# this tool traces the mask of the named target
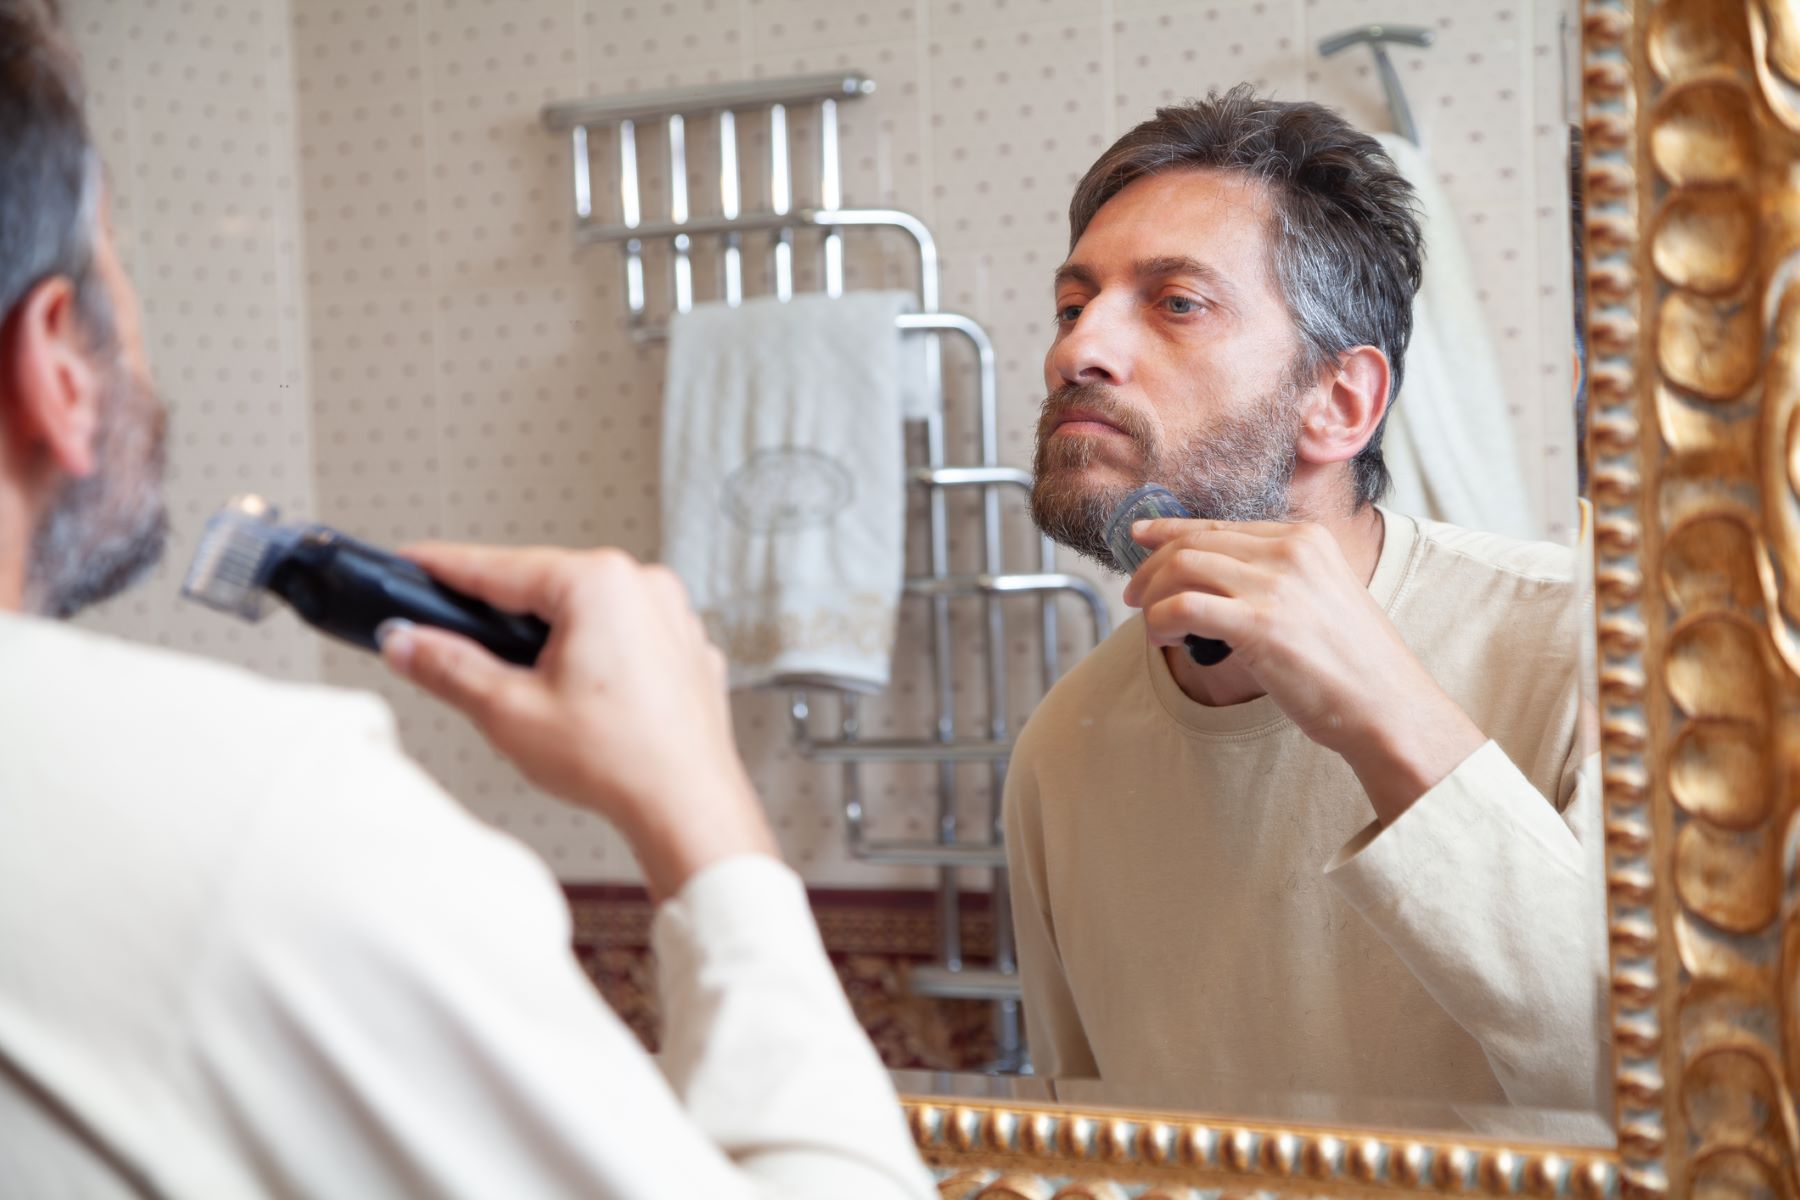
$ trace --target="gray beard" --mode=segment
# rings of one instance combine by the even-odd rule
[[[1181,447],[1163,447],[1154,429],[1105,399],[1105,389],[1076,384],[1058,390],[1044,401],[1038,436],[1031,507],[1032,517],[1043,533],[1109,571],[1124,572],[1104,540],[1104,531],[1111,514],[1134,488],[1154,482],[1171,491],[1198,519],[1234,521],[1286,520],[1290,513],[1288,490],[1296,466],[1299,384],[1291,378],[1252,407],[1248,415],[1220,422]],[[1055,414],[1074,406],[1094,407],[1116,421],[1138,448],[1140,467],[1117,484],[1091,482],[1082,477],[1101,450],[1090,438],[1049,443],[1046,428]]]
[[[87,477],[69,480],[34,535],[26,581],[27,609],[60,620],[122,592],[150,571],[160,559],[167,541],[168,519],[161,492],[165,450],[163,410],[154,398],[136,384],[120,362],[107,371],[101,403],[101,423],[95,449],[97,468]]]

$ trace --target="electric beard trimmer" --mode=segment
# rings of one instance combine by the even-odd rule
[[[1118,566],[1127,574],[1133,574],[1150,555],[1151,551],[1133,541],[1131,527],[1135,521],[1165,518],[1193,519],[1193,515],[1173,494],[1159,485],[1149,484],[1134,490],[1116,507],[1105,527],[1105,540]],[[1231,647],[1221,640],[1190,634],[1183,639],[1191,657],[1198,665],[1211,666],[1221,662],[1232,653]]]
[[[384,621],[397,618],[466,635],[509,663],[533,666],[550,632],[537,617],[507,613],[435,582],[419,565],[318,524],[280,524],[278,511],[256,495],[233,499],[208,521],[182,589],[183,596],[249,621],[261,620],[273,607],[271,596],[285,600],[303,620],[329,635],[368,650],[378,650],[376,631]]]

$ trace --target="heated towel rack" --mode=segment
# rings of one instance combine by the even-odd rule
[[[543,125],[570,138],[575,239],[579,245],[608,244],[622,247],[628,332],[639,343],[662,340],[667,326],[652,314],[645,263],[651,242],[667,248],[670,307],[687,312],[698,294],[695,260],[702,244],[717,251],[717,298],[734,306],[746,296],[747,234],[767,235],[771,292],[784,301],[795,291],[795,231],[821,230],[821,281],[827,295],[843,294],[845,232],[883,228],[906,234],[917,252],[917,312],[897,318],[903,333],[932,335],[925,349],[925,386],[937,400],[923,421],[924,463],[909,471],[908,484],[923,491],[927,569],[906,578],[903,592],[927,606],[934,717],[932,727],[914,738],[863,738],[859,696],[836,692],[836,730],[827,739],[814,736],[814,693],[794,691],[788,706],[798,752],[813,762],[841,767],[842,807],[850,852],[862,862],[936,867],[938,950],[935,964],[913,970],[909,980],[916,994],[993,1000],[1000,1070],[1025,1067],[999,805],[1013,735],[1006,715],[1008,702],[1006,597],[1035,596],[1042,690],[1058,677],[1058,597],[1080,599],[1096,642],[1110,631],[1109,610],[1090,581],[1057,570],[1053,543],[1040,537],[1035,571],[1011,572],[1003,565],[1002,493],[1029,494],[1030,474],[999,464],[994,348],[985,330],[969,317],[940,311],[937,248],[929,228],[913,214],[893,209],[848,207],[843,204],[838,123],[839,106],[872,93],[874,81],[851,72],[678,89],[546,105]],[[861,766],[873,763],[935,764],[938,818],[931,840],[876,840],[867,833]],[[978,464],[947,462],[940,337],[964,338],[976,356]],[[980,736],[959,736],[953,676],[958,655],[950,609],[952,597],[979,597],[986,712]],[[958,872],[972,868],[989,872],[995,932],[994,966],[988,970],[964,966]],[[947,495],[970,488],[980,496],[982,569],[973,575],[950,570]],[[690,205],[688,149],[696,122],[709,123],[717,141],[718,213],[698,216]],[[796,205],[789,117],[808,108],[817,112],[817,204]],[[957,767],[964,763],[987,764],[992,798],[987,826],[970,837],[959,826]],[[767,123],[767,208],[747,208],[739,125],[748,118]],[[667,216],[644,212],[639,141],[653,133],[663,143],[667,176]],[[615,162],[617,210],[603,216],[595,185],[596,163]]]

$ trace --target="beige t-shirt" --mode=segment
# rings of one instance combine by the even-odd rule
[[[1023,729],[1006,784],[1006,828],[1028,1033],[1037,1070],[1050,1076],[1102,1079],[1108,1101],[1222,1109],[1274,1094],[1458,1106],[1509,1104],[1588,1110],[1599,1104],[1603,1052],[1603,894],[1597,870],[1597,801],[1580,779],[1577,595],[1570,549],[1471,532],[1384,511],[1387,532],[1370,588],[1414,653],[1491,739],[1383,831],[1349,765],[1302,734],[1268,696],[1230,707],[1204,707],[1183,694],[1137,618],[1123,626],[1059,682]]]
[[[569,912],[546,866],[520,844],[474,821],[400,752],[387,708],[371,696],[268,682],[234,669],[0,613],[0,1106],[0,1197],[367,1197],[930,1196],[894,1094],[825,957],[798,877],[771,858],[741,855],[703,870],[658,911],[653,930],[666,1016],[662,1059],[653,1061],[585,979],[569,950]]]

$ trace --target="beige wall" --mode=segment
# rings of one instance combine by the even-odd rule
[[[978,317],[998,343],[1004,459],[1026,465],[1049,323],[1048,276],[1066,245],[1065,203],[1074,180],[1105,144],[1159,103],[1245,78],[1282,96],[1322,99],[1374,128],[1386,124],[1366,51],[1322,63],[1309,48],[1331,31],[1374,19],[1434,26],[1438,45],[1396,56],[1430,149],[1465,224],[1535,486],[1562,513],[1573,491],[1567,396],[1568,292],[1558,3],[1536,0],[1522,8],[1423,0],[634,0],[290,1],[253,25],[239,6],[222,22],[204,5],[129,6],[89,0],[76,6],[109,148],[199,180],[226,179],[170,213],[146,186],[126,213],[165,381],[184,393],[186,370],[278,371],[284,390],[207,386],[211,410],[185,409],[177,485],[212,503],[238,474],[267,487],[277,464],[302,509],[310,451],[312,513],[381,542],[427,535],[623,546],[644,556],[656,553],[661,351],[634,347],[620,330],[619,263],[604,249],[577,254],[570,241],[565,146],[535,122],[544,100],[855,66],[876,78],[878,93],[844,108],[846,202],[909,208],[931,223],[943,246],[945,306]],[[286,618],[256,638],[317,657],[326,680],[378,687],[395,701],[409,747],[465,801],[541,849],[567,879],[630,879],[629,858],[597,822],[537,798],[457,722],[389,684],[366,657],[294,637]],[[817,884],[923,884],[924,873],[859,867],[843,854],[836,772],[798,762],[787,748],[781,697],[740,697],[739,734],[792,860]],[[280,268],[231,288],[226,332],[210,309],[222,291],[188,277],[236,218],[224,205],[237,179],[273,193],[260,235]],[[878,833],[924,837],[934,816],[926,771],[875,773],[869,797]],[[163,116],[139,102],[198,60],[226,72],[236,104],[204,113],[189,90],[170,96],[187,106],[155,142]],[[868,716],[871,731],[917,732],[927,682],[909,666]],[[852,286],[906,279],[899,248],[875,240],[852,248]],[[193,618],[173,626],[199,650],[235,653]],[[978,773],[969,773],[964,819],[981,821],[987,802]],[[902,628],[902,659],[915,663],[924,643],[916,616]],[[1009,650],[1022,677],[1035,651],[1024,639]],[[695,195],[707,194],[696,130]],[[974,675],[958,684],[980,717]],[[311,328],[304,363],[286,356]],[[968,453],[969,432],[959,424],[951,449]],[[296,204],[304,255],[291,239]],[[256,435],[268,458],[243,453]]]
[[[304,288],[301,267],[294,77],[287,0],[246,0],[209,4],[144,0],[66,0],[65,20],[84,59],[93,129],[109,170],[109,196],[115,235],[140,295],[153,370],[172,411],[167,495],[174,529],[169,555],[149,582],[82,619],[98,629],[237,662],[282,677],[309,680],[319,677],[318,643],[288,619],[246,626],[177,599],[179,584],[206,516],[233,493],[257,491],[294,513],[313,508]]]

